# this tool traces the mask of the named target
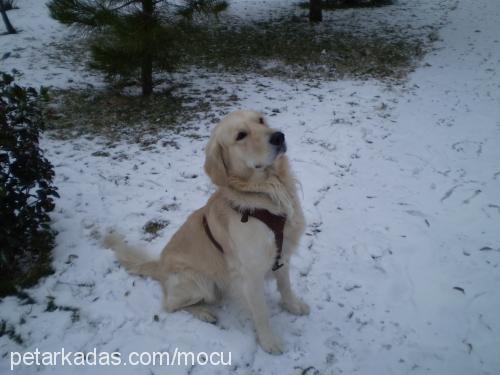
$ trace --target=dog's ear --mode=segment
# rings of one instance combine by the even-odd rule
[[[206,155],[205,163],[204,167],[205,171],[215,185],[222,186],[227,185],[228,176],[227,172],[227,168],[224,160],[222,147],[213,134],[207,146],[205,151]]]

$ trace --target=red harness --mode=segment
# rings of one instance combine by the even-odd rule
[[[276,271],[284,265],[280,262],[282,253],[283,241],[284,236],[283,236],[286,219],[286,215],[284,216],[276,215],[265,209],[242,209],[238,207],[232,207],[241,214],[241,222],[244,223],[248,222],[249,216],[253,217],[262,222],[273,232],[277,251],[274,264],[271,270]],[[214,237],[211,231],[205,216],[203,216],[203,226],[207,235],[216,248],[222,253],[225,253],[222,247]]]

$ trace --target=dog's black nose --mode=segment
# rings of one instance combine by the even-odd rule
[[[285,136],[281,131],[280,133],[279,131],[272,134],[269,141],[272,145],[279,146],[283,145],[285,140]]]

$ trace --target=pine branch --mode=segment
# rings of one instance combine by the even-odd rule
[[[101,25],[100,19],[101,20],[110,14],[110,10],[105,7],[105,3],[102,1],[74,0],[52,0],[48,5],[50,15],[62,23],[71,25],[74,24],[93,27]]]
[[[129,6],[135,3],[136,4],[140,3],[140,1],[136,0],[131,0],[127,2],[116,7],[111,9],[113,11],[117,11],[124,8]]]
[[[178,14],[188,19],[192,19],[194,14],[212,14],[216,15],[222,11],[227,9],[228,5],[227,1],[223,0],[185,0],[186,5],[182,6],[179,6]]]

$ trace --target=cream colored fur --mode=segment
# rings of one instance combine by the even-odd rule
[[[303,213],[297,196],[296,179],[291,175],[287,157],[270,143],[270,137],[275,131],[269,127],[261,114],[253,111],[236,111],[224,118],[214,129],[206,149],[205,171],[218,188],[205,205],[191,214],[167,244],[158,260],[150,260],[140,255],[140,251],[129,246],[120,235],[108,234],[104,240],[105,246],[114,249],[120,262],[131,272],[152,277],[161,283],[164,293],[164,306],[169,313],[183,308],[204,321],[215,322],[216,318],[208,305],[216,302],[229,286],[235,287],[245,301],[253,319],[260,345],[267,352],[277,354],[283,352],[283,342],[270,328],[269,313],[264,294],[264,284],[267,275],[272,274],[276,279],[282,298],[282,306],[292,314],[303,315],[309,313],[309,308],[291,289],[289,275],[289,258],[298,245],[305,226]],[[285,265],[275,272],[271,271],[276,252],[273,232],[263,223],[251,216],[246,224],[241,222],[241,215],[233,207],[266,209],[273,213],[288,215],[285,227],[282,261]],[[206,217],[213,236],[222,246],[224,253],[220,252],[209,239],[202,225],[202,216]],[[246,133],[245,137],[237,141],[238,133]]]

